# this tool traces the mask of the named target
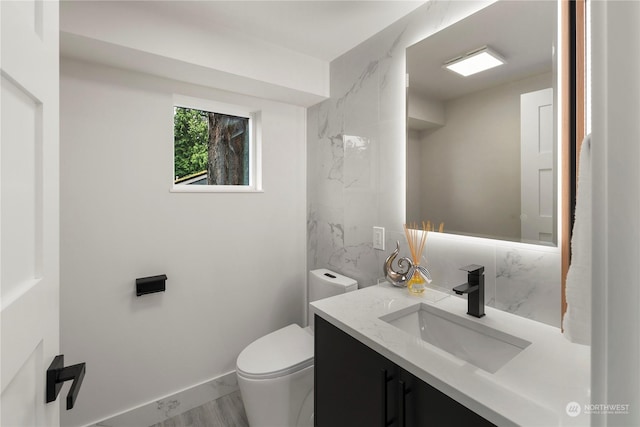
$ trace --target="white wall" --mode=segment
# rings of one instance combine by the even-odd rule
[[[640,50],[640,2],[592,1],[592,80],[593,84],[592,133],[593,232],[592,295],[592,404],[629,405],[629,413],[596,415],[592,416],[592,426],[640,426],[640,173],[640,120],[640,57],[628,53]]]
[[[445,117],[444,102],[432,99],[417,93],[407,90],[407,111],[408,127],[411,129],[420,130],[429,129],[435,127],[441,126],[445,124]]]
[[[303,321],[306,277],[305,242],[305,108],[63,59],[61,71],[61,348],[74,360],[87,362],[87,373],[74,411],[63,411],[62,425],[75,426],[95,422],[234,370],[236,356],[252,340],[289,323]],[[182,194],[169,192],[173,170],[172,93],[249,106],[262,111],[263,194]],[[135,297],[135,278],[159,274],[167,274],[167,292]]]
[[[60,8],[61,52],[68,56],[87,58],[95,62],[136,70],[159,76],[173,78],[230,91],[303,105],[311,105],[329,96],[329,67],[327,62],[214,25],[205,28],[156,11],[152,8],[144,6],[146,2],[99,1],[63,1]]]

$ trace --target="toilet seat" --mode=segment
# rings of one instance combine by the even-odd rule
[[[313,365],[313,336],[296,324],[292,324],[273,332],[258,339],[246,347],[239,355],[237,361],[237,373],[245,378],[254,379],[270,379],[285,376]]]

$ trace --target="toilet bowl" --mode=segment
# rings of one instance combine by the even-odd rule
[[[239,386],[250,427],[313,427],[313,332],[310,327],[302,328],[296,324],[291,324],[258,339],[247,346],[237,358],[236,369]],[[356,281],[325,269],[309,271],[309,302],[358,289]],[[311,312],[309,318],[312,325]]]

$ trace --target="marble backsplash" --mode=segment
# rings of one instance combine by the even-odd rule
[[[399,240],[406,255],[407,248],[402,226],[405,220],[405,176],[406,172],[405,123],[405,49],[412,44],[484,7],[492,2],[433,0],[331,63],[331,98],[308,109],[307,124],[308,269],[329,268],[358,280],[360,287],[374,285],[382,276],[382,264]],[[458,268],[471,263],[485,265],[486,301],[489,306],[560,327],[560,250],[555,248],[435,233],[430,233],[425,254],[427,265],[434,279],[432,286],[447,290],[466,281],[466,274]],[[374,250],[372,246],[372,226],[384,226],[386,230],[386,251]]]

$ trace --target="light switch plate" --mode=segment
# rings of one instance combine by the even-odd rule
[[[374,226],[373,229],[373,248],[376,249],[381,250],[385,250],[385,231],[384,227],[380,227]]]

